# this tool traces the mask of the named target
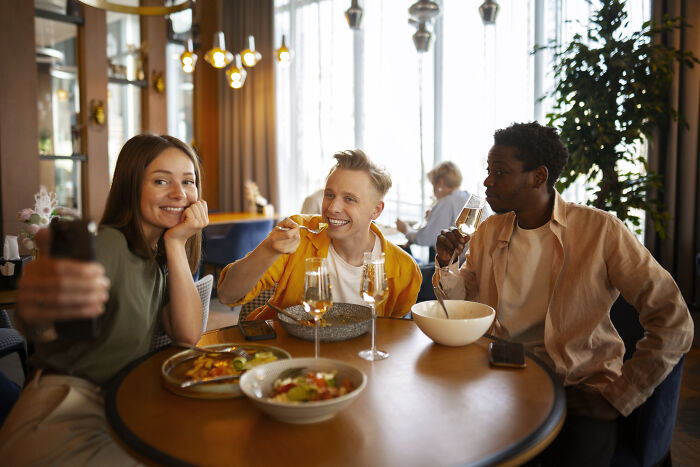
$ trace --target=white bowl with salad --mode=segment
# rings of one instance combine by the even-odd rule
[[[260,410],[282,422],[298,424],[314,423],[329,419],[348,406],[358,397],[366,385],[367,377],[361,370],[342,361],[322,358],[296,358],[269,363],[249,370],[240,378],[240,389]]]

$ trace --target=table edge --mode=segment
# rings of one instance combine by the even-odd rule
[[[543,422],[529,435],[518,442],[499,452],[477,462],[464,464],[473,467],[489,466],[500,464],[508,464],[516,460],[520,463],[525,462],[541,452],[549,443],[544,444],[548,440],[553,440],[561,429],[566,413],[566,400],[563,386],[557,383],[557,378],[554,372],[540,359],[530,352],[526,352],[527,356],[539,366],[548,376],[553,389],[554,401],[551,410]],[[152,351],[133,361],[125,367],[106,385],[105,394],[105,411],[108,422],[113,431],[128,448],[145,457],[160,464],[179,466],[190,466],[194,465],[169,455],[145,442],[129,429],[118,414],[116,401],[120,385],[132,370],[144,361],[154,355],[172,347],[168,345]],[[493,336],[487,334],[484,337],[494,340],[499,340]],[[518,371],[516,368],[504,371]],[[238,327],[234,325],[225,328]]]

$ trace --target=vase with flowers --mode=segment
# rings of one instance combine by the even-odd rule
[[[26,208],[18,211],[18,220],[24,223],[24,228],[19,234],[22,246],[31,252],[32,256],[36,257],[38,253],[38,249],[34,239],[38,231],[42,228],[48,227],[52,219],[60,215],[60,209],[57,205],[56,195],[52,192],[48,192],[46,188],[42,186],[39,192],[34,195],[35,203],[33,208]]]

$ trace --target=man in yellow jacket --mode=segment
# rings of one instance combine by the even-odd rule
[[[235,305],[249,301],[262,291],[277,286],[270,303],[285,308],[302,303],[304,289],[305,259],[311,257],[326,257],[330,274],[334,302],[364,304],[360,295],[360,282],[364,252],[385,252],[385,268],[389,289],[388,299],[376,308],[378,316],[402,317],[415,302],[421,283],[421,273],[415,261],[400,248],[385,240],[380,231],[372,222],[378,218],[384,208],[383,198],[391,186],[391,179],[388,173],[371,162],[361,149],[335,153],[336,164],[331,170],[326,182],[321,216],[294,216],[282,220],[261,244],[245,257],[227,266],[221,273],[218,285],[218,295],[220,302]],[[248,316],[249,320],[274,318],[277,313],[263,305]],[[320,233],[316,234],[300,229],[300,224],[317,230],[322,223],[328,226]]]

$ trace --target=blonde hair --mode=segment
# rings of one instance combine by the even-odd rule
[[[457,166],[452,161],[446,161],[441,163],[426,174],[426,176],[432,185],[436,184],[441,179],[447,188],[459,188],[462,182],[462,177],[461,172]]]
[[[336,164],[329,173],[329,177],[336,169],[359,170],[366,172],[369,176],[372,183],[383,198],[392,186],[392,182],[391,177],[385,169],[378,166],[371,161],[363,151],[359,149],[337,152],[333,157],[337,160]]]

